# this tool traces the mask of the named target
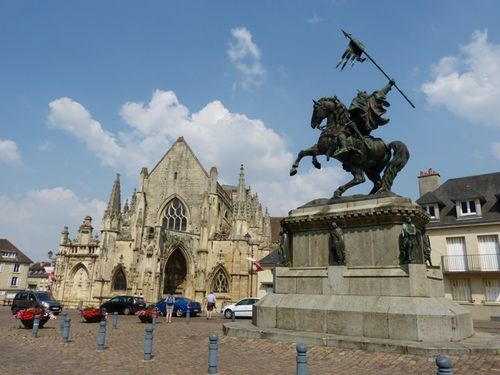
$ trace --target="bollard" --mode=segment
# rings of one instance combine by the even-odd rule
[[[235,320],[235,312],[233,309],[231,312],[231,318],[234,323]]]
[[[35,314],[33,323],[32,332],[32,338],[36,338],[38,337],[38,333],[39,327],[40,318],[38,314]]]
[[[116,312],[114,312],[112,318],[112,329],[117,329],[118,313]]]
[[[296,347],[297,352],[296,363],[296,375],[306,375],[308,374],[307,361],[307,348],[306,344],[298,343]]]
[[[106,326],[106,321],[100,321],[99,324],[99,328],[97,340],[97,351],[100,352],[104,351],[105,347]]]
[[[189,326],[190,322],[190,309],[188,306],[186,313],[186,324],[188,324]]]
[[[213,333],[209,335],[209,343],[208,364],[208,374],[217,374],[217,362],[218,340],[218,335]]]
[[[438,368],[437,375],[453,375],[452,368],[452,363],[450,358],[446,356],[439,355],[436,359],[436,364]]]
[[[66,315],[64,318],[63,324],[62,335],[62,343],[66,343],[69,341],[70,333],[71,318],[70,317]]]
[[[65,319],[67,315],[66,311],[64,314],[63,312],[63,317],[61,318],[60,329],[61,333],[62,333],[64,325],[64,319]]]
[[[152,318],[152,326],[155,327],[157,319],[156,313],[153,313]]]
[[[150,326],[145,329],[146,335],[145,333],[144,350],[144,360],[147,361],[151,360],[152,356],[153,335],[153,330],[154,330],[152,326]]]

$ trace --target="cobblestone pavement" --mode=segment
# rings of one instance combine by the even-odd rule
[[[153,357],[152,361],[144,361],[144,340],[146,324],[141,324],[136,316],[119,316],[117,329],[113,329],[108,321],[106,340],[106,349],[102,352],[96,352],[98,324],[82,322],[77,312],[73,310],[67,312],[72,319],[70,343],[61,344],[60,325],[62,319],[50,320],[39,332],[39,338],[32,339],[30,330],[23,328],[19,321],[12,318],[9,307],[0,307],[0,329],[2,333],[0,343],[0,374],[12,375],[81,374],[144,374],[181,375],[206,374],[208,366],[208,333],[217,333],[219,337],[218,362],[218,374],[295,374],[296,344],[262,340],[230,338],[222,335],[223,318],[219,315],[210,321],[203,317],[192,318],[189,326],[183,318],[174,318],[170,325],[161,319],[154,330]],[[310,375],[375,374],[379,375],[400,374],[436,374],[435,358],[431,357],[312,346],[308,348],[308,369]],[[454,375],[492,374],[500,375],[500,355],[484,354],[452,356]],[[500,323],[488,324],[488,331],[500,331]]]

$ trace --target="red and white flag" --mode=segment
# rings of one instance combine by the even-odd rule
[[[51,281],[56,281],[56,278],[54,274],[54,267],[50,266],[51,267],[44,267],[44,269],[48,276],[48,279]]]
[[[261,265],[259,261],[251,257],[247,257],[248,260],[252,262],[253,265],[255,265],[256,269],[257,272],[264,271],[264,269]]]

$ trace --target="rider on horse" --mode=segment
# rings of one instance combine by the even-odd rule
[[[350,120],[342,124],[339,123],[337,128],[333,130],[336,141],[329,149],[326,155],[327,157],[336,156],[352,151],[359,155],[362,153],[355,147],[353,141],[357,139],[365,142],[372,138],[370,134],[372,130],[388,123],[389,119],[382,118],[386,111],[385,107],[390,106],[385,97],[395,83],[395,81],[391,79],[387,85],[380,90],[375,91],[369,96],[366,91],[358,91],[357,95],[352,101],[348,110],[349,114]]]

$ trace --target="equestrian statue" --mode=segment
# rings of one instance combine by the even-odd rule
[[[369,94],[365,91],[359,91],[348,108],[335,96],[331,97],[324,97],[314,102],[311,123],[311,127],[322,131],[316,144],[309,148],[300,151],[290,171],[291,176],[295,175],[301,159],[306,156],[312,156],[312,164],[320,170],[321,165],[317,158],[318,155],[325,155],[327,160],[334,158],[341,162],[343,169],[353,175],[353,179],[335,190],[333,198],[338,198],[349,188],[365,182],[365,175],[374,183],[369,195],[385,192],[390,192],[397,173],[401,171],[409,159],[409,153],[405,144],[399,140],[386,144],[382,139],[373,137],[370,133],[379,127],[387,124],[390,120],[383,117],[389,104],[386,97],[393,86],[399,91],[410,104],[415,107],[396,85],[395,81],[389,78],[365,51],[363,45],[349,34],[344,31],[344,35],[350,40],[348,48],[344,53],[338,65],[344,67],[349,60],[362,62],[366,59],[361,57],[362,53],[379,68],[389,80],[386,86]],[[322,125],[324,119],[327,123]]]

